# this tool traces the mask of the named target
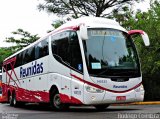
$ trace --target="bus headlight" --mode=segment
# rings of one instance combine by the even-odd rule
[[[103,93],[105,91],[100,89],[99,89],[95,87],[89,86],[91,85],[86,85],[85,87],[87,91],[87,92],[94,93]]]
[[[144,88],[142,84],[134,90],[137,92],[144,91]]]

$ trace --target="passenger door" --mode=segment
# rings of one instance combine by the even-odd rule
[[[70,102],[71,96],[71,84],[70,67],[70,59],[69,42],[69,33],[71,32],[67,31],[64,31],[66,32],[62,32],[53,37],[52,42],[52,51],[54,58],[58,61],[57,65],[56,70],[61,78],[61,89],[60,93],[62,98],[62,101],[66,103],[69,102]]]
[[[78,37],[76,31],[71,31],[70,34],[70,49],[71,57],[70,55],[71,62],[70,60],[71,72],[72,80],[71,85],[72,91],[71,93],[72,97],[71,99],[72,103],[78,103],[78,104],[83,101],[83,88],[84,84],[82,80],[83,80],[83,65],[81,53]]]

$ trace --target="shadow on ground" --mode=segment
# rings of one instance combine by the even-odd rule
[[[60,111],[58,111],[52,110],[50,106],[35,104],[29,104],[19,107],[15,107],[17,108],[25,110],[41,111],[45,112],[44,111],[47,113],[48,112],[78,112],[87,113],[91,112],[89,113],[96,112],[109,112],[128,111],[140,110],[142,109],[137,109],[133,107],[128,108],[128,106],[110,106],[104,110],[102,111],[96,110],[94,107],[90,106],[70,106],[70,108],[66,110]],[[11,105],[6,105],[9,106]]]

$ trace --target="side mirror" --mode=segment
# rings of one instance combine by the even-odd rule
[[[143,41],[145,45],[145,46],[149,46],[150,44],[149,38],[147,34],[143,31],[141,30],[131,30],[127,32],[129,33],[127,34],[131,35],[140,34],[142,37]]]
[[[87,40],[88,38],[87,27],[83,24],[81,25],[80,26],[80,36],[82,40]]]

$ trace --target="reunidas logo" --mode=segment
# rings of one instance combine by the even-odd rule
[[[114,85],[113,84],[113,88],[127,88],[127,86],[123,85],[118,86]]]
[[[33,75],[41,73],[43,73],[43,63],[41,62],[42,63],[37,63],[37,61],[33,62],[35,63],[32,62],[30,67],[25,68],[21,67],[20,68],[20,78],[22,78]]]

